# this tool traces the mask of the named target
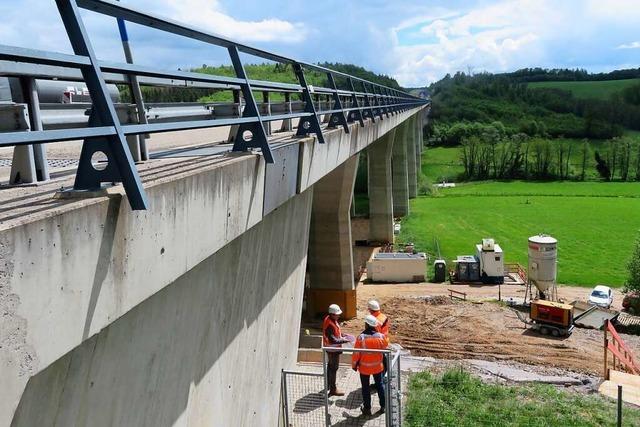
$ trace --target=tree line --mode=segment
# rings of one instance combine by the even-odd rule
[[[522,133],[510,135],[492,132],[463,137],[461,148],[461,162],[464,168],[462,180],[509,179],[542,180],[574,180],[583,181],[590,178],[590,172],[595,168],[600,178],[608,181],[640,181],[640,144],[626,137],[616,138],[594,149],[587,139],[578,144],[571,144],[564,140],[556,140],[540,137],[531,137]]]
[[[543,133],[551,137],[606,139],[622,136],[625,128],[640,130],[640,84],[630,86],[620,93],[616,93],[610,100],[575,98],[570,91],[551,88],[531,88],[514,77],[484,73],[471,76],[459,72],[430,86],[433,102],[431,118],[437,123],[446,123],[450,124],[461,121],[489,123],[496,120],[500,121],[513,133],[522,132],[532,136]]]

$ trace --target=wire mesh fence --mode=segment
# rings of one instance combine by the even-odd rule
[[[285,423],[285,427],[318,427],[326,425],[325,416],[325,385],[323,373],[317,373],[298,371],[291,371],[283,370],[282,375],[282,387],[284,407]]]
[[[388,400],[389,404],[388,417],[390,426],[399,427],[402,425],[402,390],[401,367],[400,365],[401,355],[399,351],[394,354],[390,353],[386,355],[389,361],[386,378],[388,384],[387,388],[389,396]]]

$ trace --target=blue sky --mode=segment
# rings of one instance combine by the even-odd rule
[[[304,1],[286,0],[123,0],[123,3],[199,27],[248,44],[274,51],[308,62],[350,62],[394,77],[404,86],[418,86],[427,84],[459,70],[476,72],[485,71],[497,72],[537,66],[552,68],[585,68],[593,72],[640,66],[640,4],[637,0],[532,0],[495,1],[345,0]],[[66,52],[71,51],[53,0],[0,0],[0,41],[4,44]],[[130,25],[129,29],[136,62],[172,69],[228,63],[226,52],[222,49]],[[114,20],[88,12],[82,12],[96,51],[102,59],[121,61],[123,57]],[[262,62],[248,56],[246,62]]]

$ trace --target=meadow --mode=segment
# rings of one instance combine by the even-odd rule
[[[544,183],[515,181],[511,182],[482,182],[463,184],[455,188],[441,189],[429,196],[421,196],[411,201],[411,214],[403,220],[399,242],[414,242],[417,250],[437,255],[437,247],[450,267],[457,255],[473,254],[477,243],[483,238],[494,238],[504,251],[506,261],[527,265],[527,237],[542,233],[550,234],[558,239],[558,283],[589,286],[597,284],[606,284],[616,287],[623,286],[626,276],[626,263],[631,253],[634,241],[640,229],[640,183],[564,182],[552,182]]]
[[[538,88],[552,88],[566,90],[570,91],[576,98],[589,99],[600,99],[605,100],[610,99],[612,94],[617,93],[630,86],[640,83],[640,79],[627,79],[625,80],[584,81],[561,81],[533,82],[528,84],[528,87],[533,89]]]
[[[409,382],[405,421],[409,427],[436,426],[519,426],[526,427],[561,426],[565,427],[610,426],[615,425],[616,415],[616,402],[597,395],[588,395],[561,390],[549,384],[533,384],[514,386],[484,383],[466,372],[458,369],[451,369],[437,376],[429,372],[423,372],[412,375]],[[623,409],[622,426],[637,426],[640,421],[640,411],[635,407],[624,405]]]

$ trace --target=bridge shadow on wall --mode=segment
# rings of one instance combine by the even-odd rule
[[[30,379],[12,421],[12,426],[142,426],[207,425],[264,425],[277,422],[281,369],[295,363],[297,338],[306,261],[311,195],[309,191],[287,202],[246,233],[135,308]]]

